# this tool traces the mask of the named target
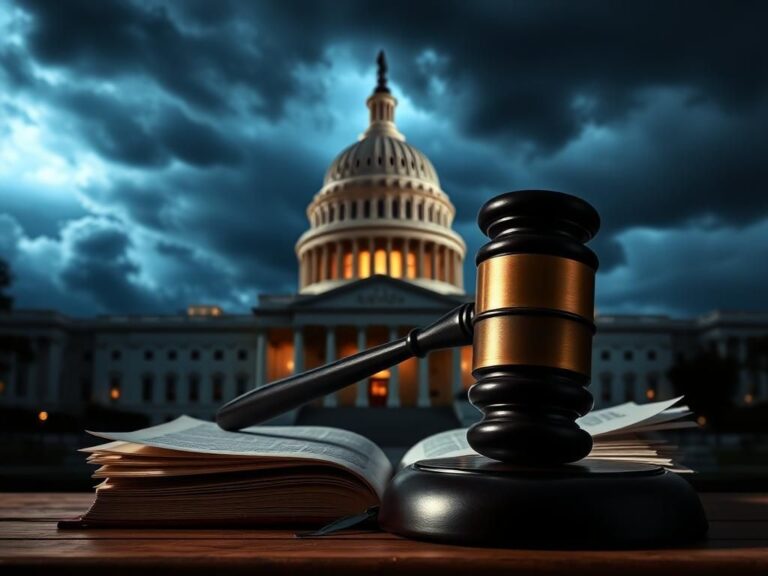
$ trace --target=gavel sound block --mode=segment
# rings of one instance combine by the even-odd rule
[[[482,206],[477,223],[490,240],[479,252],[476,303],[461,306],[427,328],[413,330],[406,337],[249,392],[220,408],[217,423],[229,431],[252,425],[344,387],[413,356],[423,356],[436,349],[473,344],[473,376],[478,380],[469,390],[470,401],[483,412],[483,419],[468,431],[468,440],[476,456],[421,461],[398,472],[382,501],[379,522],[385,530],[405,536],[460,544],[550,547],[628,547],[668,545],[693,541],[706,534],[707,522],[695,491],[680,477],[657,466],[583,459],[591,451],[591,437],[574,422],[592,408],[592,398],[588,390],[593,333],[594,282],[599,260],[585,244],[599,231],[599,215],[589,204],[572,196],[550,191],[523,191],[499,195]]]

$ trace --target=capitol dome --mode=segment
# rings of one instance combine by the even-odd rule
[[[377,87],[366,102],[370,112],[370,124],[358,141],[345,149],[333,160],[326,172],[322,187],[306,210],[311,228],[297,241],[296,251],[300,267],[300,292],[309,294],[322,292],[352,281],[378,274],[388,275],[446,294],[463,294],[463,265],[466,249],[464,241],[451,227],[456,210],[441,187],[437,173],[427,156],[406,141],[395,125],[396,99],[391,95],[386,78],[387,67],[384,55],[380,52]]]

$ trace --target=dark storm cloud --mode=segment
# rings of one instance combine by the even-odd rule
[[[753,261],[738,260],[728,290],[713,290],[722,301],[678,297],[698,281],[713,288],[718,278],[684,261],[704,258],[683,239],[709,229],[737,252],[764,237],[758,224],[768,218],[768,164],[763,160],[768,141],[768,47],[763,30],[767,9],[759,2],[467,2],[451,1],[371,4],[352,0],[251,2],[231,0],[70,2],[16,1],[28,18],[17,28],[18,41],[0,44],[0,84],[56,110],[55,127],[115,166],[115,173],[80,186],[84,207],[116,214],[120,227],[83,226],[61,277],[67,287],[83,292],[93,289],[100,310],[161,309],[176,301],[210,297],[235,302],[238,291],[291,289],[297,276],[293,243],[306,227],[305,209],[337,147],[320,154],[314,143],[301,139],[302,129],[321,139],[325,107],[335,93],[331,74],[345,74],[330,61],[330,49],[346,50],[348,65],[373,76],[372,59],[379,47],[387,49],[396,95],[436,122],[434,129],[422,124],[406,136],[429,155],[457,209],[457,228],[468,238],[468,282],[472,280],[473,252],[482,241],[473,223],[479,205],[492,194],[517,188],[555,188],[581,195],[598,206],[605,226],[593,245],[602,259],[602,278],[621,291],[602,290],[603,304],[615,309],[698,311],[720,305],[736,307],[760,301],[748,280]],[[651,283],[651,254],[638,246],[649,238],[633,232],[647,227],[662,230],[674,248],[662,264],[680,271]],[[176,267],[166,280],[178,289],[176,295],[142,285],[136,278],[161,273],[137,254],[148,245]],[[140,246],[135,238],[148,233],[158,241]],[[351,142],[363,126],[344,125]],[[9,116],[26,112],[0,101]],[[30,234],[32,219],[23,217],[22,233]],[[75,227],[61,241],[67,247]]]

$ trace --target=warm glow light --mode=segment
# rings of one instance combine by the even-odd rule
[[[403,275],[402,257],[402,253],[398,250],[393,250],[390,255],[390,276],[397,278],[401,278]]]
[[[461,369],[462,371],[466,371],[468,368],[468,363],[466,360],[462,360],[461,365]]]
[[[43,410],[38,413],[38,421],[43,422],[47,421],[49,416],[47,411]]]
[[[351,279],[353,276],[353,254],[350,252],[345,252],[343,256],[343,279]]]
[[[371,264],[370,251],[364,250],[359,253],[359,259],[358,274],[359,278],[368,278],[371,274]]]
[[[378,379],[386,379],[390,378],[391,374],[389,370],[385,369],[371,376],[371,378]]]
[[[116,400],[120,398],[121,393],[119,388],[115,387],[110,389],[110,394],[109,392],[110,397],[112,400]]]
[[[703,416],[699,416],[696,421],[699,426],[705,426],[707,422],[707,418],[706,417],[702,415]]]
[[[287,370],[292,371],[294,370],[295,365],[293,360],[289,360],[286,362],[286,366]]]
[[[748,404],[750,404],[753,402],[754,398],[752,394],[751,393],[747,393],[744,398],[744,402]]]
[[[388,392],[387,387],[388,389],[386,380],[381,380],[373,378],[372,377],[370,385],[370,392],[371,396],[378,397],[386,397]]]
[[[656,394],[656,392],[654,389],[650,388],[646,390],[646,395],[647,399],[651,400],[655,398]]]
[[[374,254],[374,270],[375,274],[386,274],[387,270],[387,252],[383,249],[377,249]]]
[[[220,307],[216,306],[204,305],[192,305],[187,307],[187,316],[212,316],[216,317],[221,316],[223,312]]]
[[[407,277],[411,279],[416,278],[417,274],[416,259],[416,255],[410,251],[407,256]]]

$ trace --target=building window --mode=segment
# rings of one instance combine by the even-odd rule
[[[223,375],[217,374],[212,377],[212,401],[222,401],[224,394],[224,379]]]
[[[154,352],[151,350],[145,350],[144,353],[144,358],[146,361],[150,361],[154,359]]]
[[[357,213],[357,209],[358,207],[357,202],[353,201],[351,205],[350,210],[351,214],[350,215],[351,219],[355,219],[358,217]]]
[[[633,402],[635,399],[635,390],[636,376],[633,372],[629,372],[624,374],[623,378],[624,386],[624,398],[625,402]]]
[[[121,358],[121,351],[116,349],[114,350],[112,350],[111,355],[112,360],[120,360]]]
[[[142,400],[145,402],[152,402],[153,398],[154,378],[151,374],[148,374],[143,377],[142,382]]]
[[[198,350],[192,350],[190,353],[190,359],[196,361],[200,359],[200,351]]]
[[[611,356],[611,354],[610,350],[602,350],[601,353],[601,359],[605,361],[606,361],[610,360]]]
[[[603,373],[600,378],[601,382],[601,402],[604,404],[611,402],[612,398],[612,384],[613,378],[611,373]]]
[[[238,375],[236,385],[237,395],[239,396],[245,393],[248,387],[249,378],[247,374]]]
[[[169,350],[167,354],[167,359],[173,361],[177,359],[177,351],[175,350]]]
[[[405,218],[407,219],[411,219],[412,217],[412,203],[410,200],[406,200],[404,205],[405,209]]]
[[[624,353],[624,360],[628,361],[632,361],[634,356],[633,351],[630,350],[626,350]]]
[[[424,207],[423,203],[418,204],[417,215],[417,219],[421,221],[425,220],[424,219]]]
[[[400,218],[400,201],[397,199],[395,199],[392,204],[392,217],[395,218]]]
[[[657,357],[657,353],[655,350],[651,349],[647,351],[647,359],[651,361],[655,361]]]
[[[121,377],[118,375],[111,375],[109,383],[109,398],[113,401],[117,401],[121,396]]]
[[[176,389],[177,379],[176,375],[172,374],[167,374],[165,380],[165,398],[167,402],[172,403],[176,401]]]
[[[367,219],[370,218],[371,208],[370,200],[365,200],[363,204],[363,218]]]
[[[190,402],[198,402],[199,398],[200,380],[198,374],[190,374],[188,381],[188,397]]]
[[[221,350],[216,350],[214,353],[214,360],[219,361],[223,360],[224,356],[224,352]]]
[[[346,218],[346,205],[342,203],[339,207],[339,220],[343,222]]]
[[[379,199],[377,203],[377,216],[380,218],[384,218],[385,214],[385,203],[384,199]]]
[[[242,361],[246,361],[248,358],[248,354],[247,350],[243,349],[239,349],[237,354],[238,360]]]

